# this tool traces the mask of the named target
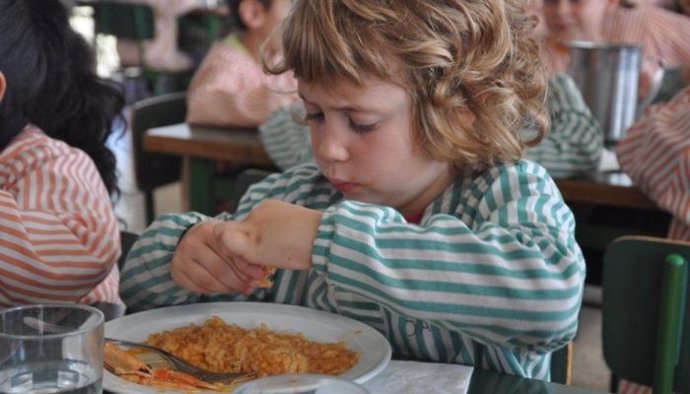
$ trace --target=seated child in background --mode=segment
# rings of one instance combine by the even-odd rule
[[[645,59],[640,76],[640,96],[645,97],[659,65],[670,70],[684,64],[690,64],[690,17],[647,4],[632,5],[623,0],[594,0],[574,2],[570,0],[544,0],[544,19],[547,26],[544,55],[546,62],[552,73],[565,72],[568,64],[569,51],[565,43],[570,40],[583,40],[597,42],[609,42],[638,44],[642,47]],[[675,93],[683,87],[678,85]]]
[[[597,170],[604,145],[603,130],[585,102],[579,89],[572,78],[567,74],[560,72],[552,75],[549,81],[549,89],[548,106],[550,118],[550,126],[548,135],[537,145],[527,150],[525,154],[525,158],[536,161],[547,169],[552,177],[559,178],[587,175]],[[542,0],[528,0],[526,13],[536,19],[535,33],[543,41],[548,33],[544,19]]]
[[[687,87],[667,103],[652,106],[629,128],[625,136],[617,145],[617,155],[621,167],[631,178],[638,187],[661,207],[671,213],[674,218],[670,227],[668,237],[672,239],[690,241],[690,173],[687,168],[690,157],[690,97],[690,87]]]
[[[67,12],[58,0],[0,0],[0,307],[31,303],[78,302],[90,304],[98,302],[121,303],[118,291],[119,273],[116,263],[120,254],[119,229],[109,195],[117,193],[116,159],[105,143],[113,129],[113,121],[123,108],[124,100],[119,91],[95,75],[95,59],[90,47],[69,25]]]
[[[275,74],[294,71],[310,128],[315,164],[305,164],[271,176],[249,188],[235,214],[223,213],[213,219],[197,213],[161,215],[135,243],[123,272],[121,294],[133,311],[175,304],[222,300],[255,300],[309,306],[361,320],[385,334],[398,356],[430,361],[463,364],[541,379],[549,379],[550,353],[572,340],[576,331],[585,274],[584,260],[574,237],[574,218],[544,167],[521,158],[524,147],[537,144],[547,130],[544,103],[546,80],[531,31],[533,25],[523,12],[520,0],[451,1],[295,0],[283,34],[284,59],[268,68]],[[258,288],[268,266],[276,269],[273,288]]]
[[[228,5],[236,30],[222,41],[214,44],[194,75],[188,90],[188,103],[187,122],[191,123],[222,126],[238,126],[255,127],[264,122],[272,111],[296,101],[296,84],[291,73],[280,75],[265,75],[260,60],[260,49],[270,34],[286,16],[292,0],[228,0]],[[268,40],[264,49],[269,57],[277,56],[276,43]]]

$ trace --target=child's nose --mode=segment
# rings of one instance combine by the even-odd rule
[[[349,156],[348,150],[346,146],[345,136],[342,130],[339,130],[334,126],[329,125],[327,121],[322,127],[321,136],[317,150],[318,155],[324,160],[331,161],[344,161],[348,160]]]

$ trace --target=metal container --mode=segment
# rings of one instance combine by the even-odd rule
[[[635,120],[638,109],[638,83],[642,61],[643,51],[639,45],[610,43],[599,43],[580,41],[572,41],[567,44],[570,49],[568,71],[581,91],[583,98],[602,127],[604,134],[604,138],[606,146],[612,146],[625,135],[626,130]]]

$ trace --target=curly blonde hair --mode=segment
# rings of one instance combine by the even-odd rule
[[[546,75],[540,62],[538,45],[532,33],[535,23],[524,12],[523,0],[296,0],[284,26],[283,35],[284,58],[281,63],[266,67],[269,72],[277,74],[293,69],[296,77],[310,83],[327,84],[345,80],[362,87],[366,73],[400,86],[407,91],[412,100],[412,116],[417,140],[434,159],[452,163],[461,170],[482,170],[499,163],[519,160],[525,147],[537,144],[546,133],[547,119],[545,107],[546,90]]]

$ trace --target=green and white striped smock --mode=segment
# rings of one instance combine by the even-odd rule
[[[272,176],[253,186],[242,199],[236,214],[222,214],[217,217],[224,220],[240,219],[264,199],[278,199],[324,211],[312,252],[314,267],[309,271],[277,271],[271,291],[260,290],[248,297],[238,294],[201,295],[181,288],[171,278],[168,266],[183,231],[206,218],[196,213],[161,215],[142,235],[133,247],[122,273],[121,295],[132,312],[167,305],[213,301],[256,300],[299,305],[338,313],[367,323],[387,337],[397,355],[422,360],[471,365],[539,379],[549,379],[550,352],[570,341],[575,336],[585,274],[583,257],[574,237],[574,219],[553,181],[542,167],[529,161],[521,161],[515,164],[501,165],[473,178],[460,178],[427,207],[419,225],[407,223],[400,213],[390,208],[346,200],[321,174],[314,164],[306,164]]]
[[[559,178],[587,175],[597,170],[604,144],[603,132],[598,122],[591,112],[572,78],[565,74],[558,74],[549,80],[549,92],[548,107],[550,119],[549,133],[539,144],[526,150],[524,157],[537,162],[548,170],[552,177]]]

